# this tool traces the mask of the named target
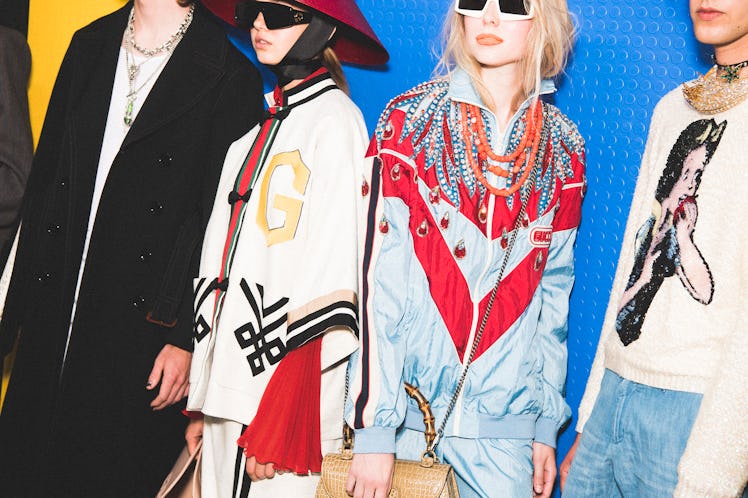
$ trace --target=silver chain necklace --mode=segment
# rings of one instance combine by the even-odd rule
[[[134,18],[134,6],[131,10],[128,21],[127,32],[128,41],[133,48],[142,54],[148,57],[152,57],[163,52],[170,52],[186,32],[192,21],[194,12],[195,4],[193,3],[190,7],[188,12],[183,21],[175,33],[161,45],[153,49],[149,49],[141,47],[137,44],[135,39]]]
[[[159,73],[168,60],[169,56],[186,32],[193,18],[194,4],[192,4],[184,20],[174,35],[161,46],[151,50],[139,48],[135,42],[134,33],[134,7],[131,9],[125,39],[125,57],[128,85],[127,103],[125,109],[124,122],[127,127],[131,126],[133,121],[134,106],[138,92],[144,88],[146,84],[152,80],[155,75]],[[149,76],[135,89],[135,83],[141,67],[146,61],[136,64],[133,52],[133,48],[147,57],[152,57],[162,52],[166,53],[165,57]]]

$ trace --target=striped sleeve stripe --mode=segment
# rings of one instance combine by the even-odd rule
[[[369,273],[372,259],[374,235],[378,226],[376,215],[378,206],[381,176],[381,161],[377,156],[373,161],[373,168],[371,178],[371,195],[367,214],[366,233],[364,244],[364,252],[362,264],[363,270],[361,300],[361,332],[360,336],[361,356],[361,370],[358,374],[361,382],[361,390],[355,402],[354,428],[363,428],[363,414],[369,399],[370,367],[369,360],[371,347],[369,333],[371,329],[368,310],[369,302]]]
[[[341,301],[332,304],[305,316],[289,324],[287,330],[288,337],[286,343],[288,349],[291,350],[299,347],[322,334],[331,327],[341,326],[349,328],[358,336],[357,317],[357,312],[356,307],[353,303],[345,301]]]
[[[251,481],[245,471],[246,462],[246,458],[244,454],[244,448],[238,446],[235,461],[234,476],[232,489],[233,491],[233,498],[248,498]],[[247,427],[246,425],[242,425],[242,428],[240,434],[243,434]]]

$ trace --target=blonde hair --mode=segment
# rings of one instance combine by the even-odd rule
[[[541,80],[554,77],[563,71],[572,45],[575,31],[566,0],[525,0],[527,7],[531,4],[534,11],[533,24],[528,35],[528,49],[520,61],[521,86],[514,98],[514,107],[525,99],[539,95]],[[441,57],[435,71],[436,76],[449,76],[457,66],[469,75],[480,97],[489,108],[493,108],[495,104],[488,89],[480,78],[480,64],[466,49],[463,16],[456,13],[452,6],[444,24],[444,43]]]
[[[349,87],[340,62],[336,54],[332,48],[328,46],[322,51],[322,62],[329,72],[333,80],[340,89],[349,96]]]

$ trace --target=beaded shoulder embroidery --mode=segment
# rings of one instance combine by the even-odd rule
[[[535,182],[535,189],[541,193],[538,205],[538,215],[542,213],[547,209],[549,201],[554,197],[556,183],[554,179],[559,178],[563,184],[572,180],[576,182],[585,180],[581,178],[575,178],[572,160],[573,156],[584,161],[585,143],[575,124],[555,106],[551,104],[544,103],[545,126],[548,131],[548,140],[546,144],[546,161],[550,157],[552,164],[545,164]]]
[[[461,128],[454,126],[459,124],[459,116],[448,98],[449,79],[437,79],[422,83],[391,100],[380,117],[375,134],[380,149],[384,140],[390,140],[396,132],[391,122],[392,114],[398,110],[406,114],[396,144],[400,144],[410,137],[420,137],[411,140],[413,148],[413,161],[422,151],[425,163],[423,168],[427,171],[438,165],[436,173],[441,188],[453,205],[459,206],[459,191],[458,186],[461,181],[469,188],[470,194],[474,195],[477,182],[465,161],[458,161],[456,157],[464,156],[464,145],[459,133]],[[445,140],[445,134],[449,140],[449,145]]]
[[[403,124],[396,141],[400,144],[410,137],[413,149],[412,160],[422,154],[424,171],[434,167],[439,186],[453,205],[460,207],[460,184],[464,185],[470,195],[485,195],[485,187],[478,182],[467,160],[467,154],[478,155],[477,144],[467,143],[463,137],[463,125],[458,106],[448,97],[449,79],[437,79],[420,84],[391,100],[381,115],[376,128],[375,136],[380,149],[384,141],[392,140],[397,132],[391,122],[392,114],[397,111],[404,113]],[[535,183],[535,191],[545,190],[543,197],[552,198],[555,183],[552,179],[559,177],[563,180],[573,176],[571,160],[572,154],[582,154],[584,143],[574,124],[553,105],[543,104],[548,139],[542,146],[546,154],[552,150],[553,168],[545,168]],[[513,151],[518,145],[525,130],[526,124],[524,119],[517,119],[512,128],[507,151]],[[490,127],[486,127],[487,138],[491,141],[494,132]],[[480,109],[484,122],[488,122],[487,111]],[[508,180],[507,187],[517,180],[518,175]],[[512,197],[506,199],[511,208]]]

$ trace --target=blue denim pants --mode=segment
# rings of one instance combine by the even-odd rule
[[[595,406],[585,427],[565,485],[564,498],[602,498],[615,497],[638,498],[670,498],[677,483],[677,466],[684,450],[702,399],[700,394],[655,388],[627,380],[606,369]]]

